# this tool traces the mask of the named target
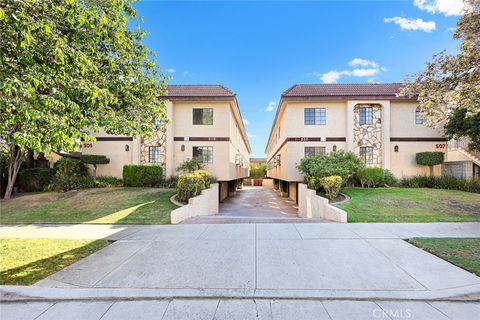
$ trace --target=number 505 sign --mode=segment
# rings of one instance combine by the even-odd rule
[[[93,146],[94,145],[90,142],[86,142],[84,143],[83,144],[83,148],[92,148]]]

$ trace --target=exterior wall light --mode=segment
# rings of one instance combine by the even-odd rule
[[[394,147],[394,152],[399,152],[399,147],[400,146],[396,145]]]
[[[127,143],[125,146],[125,151],[128,152],[129,150],[129,146]]]
[[[333,148],[332,148],[335,153],[337,150],[337,146],[335,145],[333,145]]]
[[[181,150],[182,152],[185,151],[185,145],[181,145]]]

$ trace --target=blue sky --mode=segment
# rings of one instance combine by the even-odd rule
[[[460,0],[353,1],[309,1],[305,2],[275,1],[196,1],[192,2],[180,1],[144,0],[134,5],[143,19],[142,27],[150,33],[144,41],[152,51],[156,52],[159,65],[172,77],[171,84],[224,84],[236,93],[241,110],[252,147],[252,157],[263,157],[265,146],[281,93],[293,84],[334,82],[341,83],[364,82],[401,82],[407,75],[420,70],[424,64],[433,54],[442,50],[455,51],[460,44],[451,37],[458,18]]]

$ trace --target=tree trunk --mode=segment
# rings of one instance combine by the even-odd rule
[[[8,165],[8,181],[6,191],[3,199],[10,199],[13,191],[14,184],[16,180],[19,170],[23,161],[23,151],[19,148],[15,146],[10,148],[9,162]]]
[[[434,175],[434,166],[429,166],[430,170],[430,177],[433,177]]]
[[[97,179],[96,178],[97,165],[95,164],[93,164],[93,179]]]

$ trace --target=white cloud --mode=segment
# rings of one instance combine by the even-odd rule
[[[276,102],[272,101],[270,102],[269,102],[267,106],[264,110],[264,111],[269,112],[275,109],[276,105]]]
[[[165,71],[169,73],[171,73],[171,74],[176,72],[176,70],[172,68],[167,69]]]
[[[256,136],[256,135],[249,132],[247,132],[247,136],[250,138],[255,138]]]
[[[384,18],[384,22],[387,23],[392,23],[392,22],[399,25],[401,29],[406,30],[421,30],[426,32],[430,32],[436,29],[436,23],[433,21],[425,21],[420,18],[415,19],[411,19],[402,17],[394,17],[390,18]]]
[[[456,28],[454,27],[450,27],[446,29],[446,32],[454,32]]]
[[[430,13],[441,13],[447,16],[456,16],[461,15],[465,7],[464,0],[414,0],[413,2],[415,6],[422,10],[424,10]]]
[[[188,75],[189,73],[189,71],[183,71],[183,75]]]
[[[375,62],[370,60],[358,58],[355,58],[348,63],[351,66],[357,66],[368,67],[370,66],[374,68],[378,67],[378,64]]]
[[[250,125],[250,121],[244,118],[242,119],[245,126],[246,126]]]
[[[355,58],[347,63],[352,67],[357,66],[357,67],[350,70],[331,70],[327,72],[323,73],[317,72],[316,71],[308,73],[308,75],[317,77],[324,83],[336,83],[343,77],[370,77],[374,79],[373,77],[387,70],[387,68],[380,66],[377,62],[370,60],[358,58]]]

